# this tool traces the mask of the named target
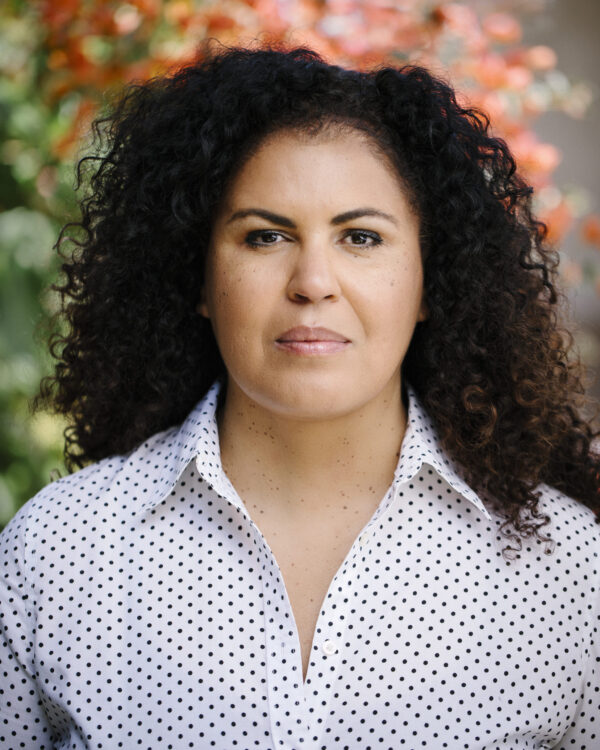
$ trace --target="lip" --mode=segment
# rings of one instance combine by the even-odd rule
[[[349,340],[343,335],[331,330],[321,327],[315,327],[299,326],[290,329],[277,338],[277,342],[281,343],[294,342],[336,342],[349,343]]]
[[[316,327],[299,326],[288,330],[276,339],[276,347],[291,353],[314,356],[337,353],[344,350],[351,342],[341,334],[326,328]]]

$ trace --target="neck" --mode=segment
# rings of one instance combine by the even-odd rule
[[[269,510],[289,518],[343,511],[359,513],[366,505],[376,506],[392,481],[406,427],[406,411],[401,396],[400,382],[384,396],[371,401],[359,410],[333,419],[304,421],[281,416],[250,400],[237,388],[228,388],[225,404],[219,418],[219,435],[223,467],[242,500],[263,512]]]

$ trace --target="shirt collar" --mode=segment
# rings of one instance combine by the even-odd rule
[[[479,495],[469,486],[463,477],[463,472],[458,464],[451,459],[443,449],[432,420],[411,385],[407,383],[408,408],[407,427],[402,445],[401,455],[396,469],[394,483],[401,484],[410,481],[420,470],[424,464],[431,466],[452,488],[470,502],[490,520],[490,515]]]
[[[155,435],[131,454],[123,472],[125,479],[116,483],[132,485],[130,493],[140,501],[134,505],[133,516],[156,507],[170,494],[189,463],[195,459],[199,475],[220,495],[225,497],[237,507],[242,508],[242,502],[222,469],[216,413],[222,383],[217,380],[180,426]],[[466,483],[458,466],[446,454],[442,448],[432,421],[412,387],[408,384],[408,420],[400,456],[394,476],[393,485],[399,487],[412,479],[425,464],[431,466],[450,486],[490,519],[490,515],[476,492]],[[159,471],[148,471],[149,466]]]

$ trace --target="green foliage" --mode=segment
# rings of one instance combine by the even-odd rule
[[[0,12],[0,414],[0,525],[6,523],[19,507],[52,478],[52,472],[65,472],[62,460],[62,421],[42,413],[32,420],[28,402],[36,394],[41,377],[51,371],[50,359],[36,331],[57,305],[55,297],[43,291],[56,276],[58,262],[52,249],[62,221],[74,208],[72,164],[60,165],[52,152],[53,141],[69,126],[64,106],[51,107],[43,101],[37,84],[39,67],[43,62],[30,11],[11,16],[9,7]]]

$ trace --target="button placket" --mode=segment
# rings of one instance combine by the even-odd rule
[[[293,750],[301,743],[305,743],[308,737],[309,726],[304,698],[301,657],[298,650],[292,610],[286,594],[284,581],[272,551],[258,527],[254,524],[255,542],[261,548],[263,575],[262,574],[265,634],[267,685],[273,747]]]
[[[348,568],[348,559],[345,565],[339,570],[322,605],[316,624],[306,681],[304,685],[305,707],[309,729],[311,746],[317,748],[323,745],[323,734],[329,709],[338,675],[338,666],[343,647],[347,623],[348,594],[346,590],[346,572]]]

